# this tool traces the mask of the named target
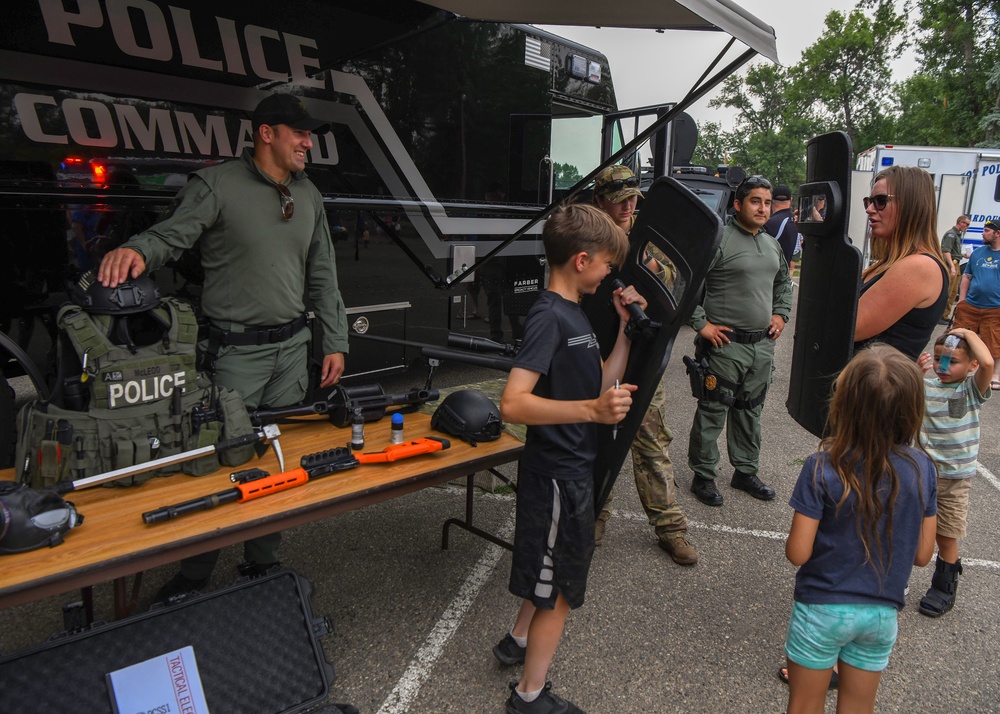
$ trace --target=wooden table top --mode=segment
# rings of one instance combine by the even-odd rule
[[[430,416],[413,412],[405,416],[407,440],[428,436],[447,437],[451,448],[386,464],[367,464],[311,481],[305,485],[242,503],[233,503],[147,526],[142,520],[141,513],[232,488],[229,473],[254,466],[274,474],[280,472],[274,450],[241,466],[223,468],[207,476],[195,477],[181,474],[149,480],[141,486],[129,488],[90,487],[67,495],[84,517],[84,523],[68,532],[62,545],[19,554],[0,556],[0,607],[7,607],[128,575],[194,555],[422,489],[426,487],[519,459],[524,445],[506,432],[496,441],[473,446],[430,428]],[[351,428],[336,428],[321,416],[302,423],[282,425],[280,441],[287,470],[295,469],[304,455],[348,444]],[[379,451],[390,444],[389,418],[365,425],[366,451]],[[13,479],[13,471],[0,472],[0,478]]]

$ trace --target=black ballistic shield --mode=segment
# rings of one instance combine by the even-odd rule
[[[700,299],[701,289],[710,262],[721,241],[722,225],[718,216],[692,192],[671,177],[662,177],[654,182],[648,191],[630,235],[629,255],[621,271],[608,276],[595,295],[584,300],[583,306],[593,325],[604,357],[611,351],[618,333],[618,317],[610,303],[615,277],[634,287],[649,301],[645,312],[651,321],[661,326],[646,339],[633,342],[622,382],[638,385],[631,409],[616,431],[610,424],[598,427],[598,452],[595,467],[595,512],[599,513],[613,485],[669,360],[673,343],[681,326],[686,324]]]
[[[846,202],[850,194],[852,143],[847,133],[835,132],[812,138],[807,144],[807,183],[799,187],[799,231],[804,235],[802,265],[800,273],[791,372],[786,406],[793,419],[812,434],[821,437],[824,432],[833,380],[852,356],[858,296],[861,282],[862,255],[847,234],[848,219],[851,208]],[[855,241],[862,242],[865,236],[854,236]]]

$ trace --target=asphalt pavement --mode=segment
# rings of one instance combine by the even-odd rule
[[[783,640],[791,607],[795,569],[784,558],[783,544],[793,514],[787,503],[803,460],[816,449],[817,440],[791,420],[784,407],[792,350],[791,329],[777,342],[775,379],[764,411],[761,477],[779,493],[773,502],[761,502],[728,486],[731,467],[720,468],[721,509],[702,506],[688,490],[687,439],[695,404],[679,357],[691,351],[692,331],[686,329],[679,335],[665,376],[679,500],[690,520],[689,533],[700,557],[697,566],[679,567],[659,548],[639,504],[628,463],[619,478],[614,513],[594,560],[585,606],[572,613],[550,672],[556,691],[592,714],[688,712],[784,712],[788,689],[775,676],[784,659]],[[322,641],[336,672],[329,702],[350,702],[366,714],[499,714],[519,669],[499,666],[490,650],[512,624],[519,602],[506,590],[511,554],[464,531],[452,529],[450,550],[441,550],[441,523],[464,512],[465,488],[455,485],[429,489],[285,532],[281,560],[313,582],[313,611],[331,618],[335,630]],[[918,614],[916,603],[929,586],[933,566],[913,571],[908,605],[900,615],[900,636],[879,690],[877,712],[996,712],[1000,707],[1000,625],[1000,442],[1000,406],[996,397],[984,406],[979,472],[973,481],[968,538],[959,544],[964,564],[955,610],[936,620]],[[62,628],[60,606],[78,596],[71,593],[0,612],[0,651],[8,653],[37,644]],[[476,525],[509,538],[513,528],[513,494],[479,492],[476,496]],[[496,373],[447,365],[435,377],[436,387],[472,382]],[[233,580],[241,549],[228,548],[216,569],[210,588],[223,587]],[[147,572],[142,607],[172,572],[172,567]],[[96,587],[98,616],[110,618],[110,586]],[[387,389],[423,383],[423,375],[413,374]],[[835,712],[836,694],[828,695],[827,712]],[[263,677],[267,663],[254,663],[253,672]]]

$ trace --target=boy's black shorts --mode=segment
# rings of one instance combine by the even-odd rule
[[[584,604],[587,578],[594,550],[594,531],[595,525],[593,479],[559,480],[528,472],[522,468],[518,482],[513,560],[509,584],[510,591],[516,596],[529,600],[539,609],[554,609],[557,595],[561,593],[573,609]]]

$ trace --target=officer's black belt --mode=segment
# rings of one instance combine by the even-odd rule
[[[768,337],[767,330],[763,330],[751,332],[744,331],[734,328],[728,328],[727,332],[727,336],[731,342],[746,344],[753,344],[763,340]]]
[[[214,344],[219,347],[275,344],[286,341],[303,329],[307,323],[307,319],[304,314],[290,322],[277,326],[245,327],[244,331],[240,332],[229,330],[224,330],[210,323],[208,327],[208,336],[210,344]]]

